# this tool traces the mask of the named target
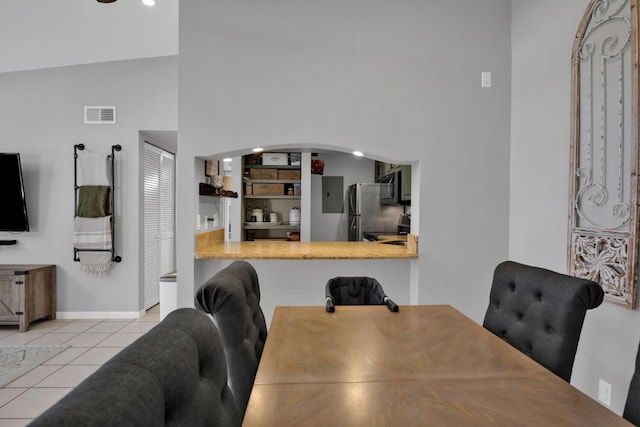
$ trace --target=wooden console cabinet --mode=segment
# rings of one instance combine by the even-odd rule
[[[56,265],[4,265],[0,264],[0,324],[5,325],[18,324],[20,333],[28,331],[30,322],[43,318],[56,319]]]

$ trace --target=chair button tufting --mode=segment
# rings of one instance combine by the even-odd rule
[[[553,328],[551,326],[547,326],[546,328],[548,333],[553,333]]]
[[[510,283],[509,286],[510,290],[514,292],[515,292],[515,283]]]
[[[523,317],[523,313],[519,312],[515,314],[517,315],[516,316],[517,320],[522,320],[524,316]]]

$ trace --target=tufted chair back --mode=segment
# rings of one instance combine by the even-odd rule
[[[64,397],[32,422],[31,427],[78,426],[136,426],[140,427],[179,426],[240,426],[241,420],[232,394],[227,384],[227,371],[221,340],[215,327],[206,315],[192,308],[182,308],[172,312],[159,324],[113,357]]]
[[[640,347],[637,354],[636,353],[635,369],[634,373],[632,377],[623,413],[624,418],[635,425],[640,426]]]
[[[509,261],[505,261],[496,267],[490,295],[489,305],[482,325],[568,382],[570,378],[586,310],[597,307],[602,303],[604,294],[602,288],[595,282]]]
[[[391,311],[395,312],[400,311],[398,307],[385,293],[381,285],[376,279],[369,277],[347,277],[341,276],[330,279],[325,286],[326,306],[326,312],[335,312],[335,305],[386,305]]]
[[[229,385],[234,395],[241,415],[243,416],[246,409],[267,335],[266,323],[260,304],[260,291],[257,273],[251,264],[245,261],[235,261],[205,282],[196,292],[195,304],[197,308],[211,315],[221,335],[227,360],[228,369]]]

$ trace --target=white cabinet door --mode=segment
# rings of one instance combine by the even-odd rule
[[[174,155],[145,142],[144,157],[144,308],[147,309],[159,303],[159,278],[164,275],[175,271],[175,159]]]

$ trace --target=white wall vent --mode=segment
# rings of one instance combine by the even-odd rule
[[[116,106],[84,106],[84,124],[116,124]]]

